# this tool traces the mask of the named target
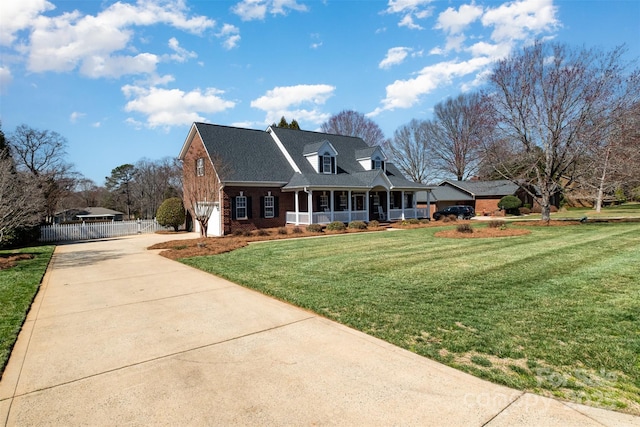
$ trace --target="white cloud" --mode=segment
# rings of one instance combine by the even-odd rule
[[[517,0],[492,8],[483,8],[472,3],[468,5],[462,5],[458,9],[448,8],[438,16],[438,21],[434,28],[442,30],[447,38],[445,46],[431,48],[430,54],[445,54],[453,50],[467,56],[467,59],[461,58],[428,66],[416,73],[417,77],[397,80],[386,87],[386,96],[381,105],[368,115],[375,116],[384,111],[400,108],[409,108],[417,104],[426,95],[441,87],[455,83],[464,91],[473,89],[485,81],[493,62],[507,56],[514,49],[539,37],[547,37],[561,25],[556,17],[557,9],[551,0]],[[484,28],[492,29],[490,41],[481,40],[477,41],[477,37],[468,37],[477,42],[466,46],[468,27],[475,22],[481,23]],[[392,2],[398,11],[411,10],[417,1],[406,0],[401,6],[398,2]]]
[[[0,65],[0,93],[4,93],[6,88],[7,88],[13,79],[11,72],[11,71],[8,67]]]
[[[387,69],[395,65],[401,64],[406,58],[413,49],[406,47],[395,47],[389,49],[385,57],[379,64],[379,68],[383,69]]]
[[[483,11],[482,7],[476,6],[473,2],[471,5],[461,5],[457,11],[450,7],[448,8],[438,16],[437,25],[433,28],[441,29],[450,34],[454,35],[459,33],[472,23],[482,16]]]
[[[197,89],[187,92],[177,89],[165,89],[153,87],[146,87],[131,85],[125,85],[122,89],[125,96],[131,100],[125,105],[125,111],[139,113],[146,116],[145,126],[152,128],[167,128],[177,125],[187,125],[195,121],[208,121],[200,114],[205,113],[214,114],[235,107],[235,103],[222,98],[223,91],[213,88],[208,88],[203,91]],[[131,118],[126,121],[137,126],[141,122]]]
[[[265,111],[267,113],[265,122],[269,124],[274,122],[278,122],[283,115],[290,120],[305,121],[315,123],[320,123],[328,119],[329,114],[321,112],[318,107],[324,104],[334,93],[336,87],[328,85],[319,84],[317,85],[300,85],[284,87],[276,87],[261,97],[251,102],[251,107]],[[302,107],[306,105],[310,105],[310,110]]]
[[[96,15],[84,15],[76,11],[52,17],[40,16],[33,20],[29,50],[28,69],[35,72],[53,71],[60,72],[71,71],[79,67],[81,73],[90,77],[117,77],[128,74],[148,73],[155,70],[159,57],[151,53],[141,53],[134,56],[125,54],[124,51],[132,49],[133,27],[163,24],[198,35],[214,26],[215,22],[204,16],[189,17],[184,1],[166,2],[157,2],[149,0],[138,0],[137,4],[115,3]],[[185,50],[175,53],[175,59],[192,56],[191,52]],[[180,48],[176,43],[172,48]]]
[[[81,112],[77,112],[76,111],[72,112],[69,119],[71,123],[76,123],[78,119],[82,118],[82,117],[86,116],[86,114]]]
[[[303,12],[308,10],[305,4],[298,4],[297,0],[242,0],[232,8],[232,12],[239,16],[244,21],[259,20],[263,20],[268,12],[273,15],[285,15],[288,13],[288,9]]]
[[[238,46],[241,38],[239,34],[239,28],[233,25],[229,24],[224,24],[220,31],[215,35],[219,38],[223,38],[224,40],[222,44],[226,50],[230,50]]]
[[[197,58],[197,54],[195,52],[189,51],[183,48],[179,45],[179,41],[173,36],[168,43],[169,48],[175,52],[169,56],[171,60],[182,63],[192,58]]]
[[[399,14],[403,16],[397,26],[419,30],[424,28],[416,23],[413,19],[424,19],[432,15],[432,8],[428,6],[434,0],[389,0],[387,8],[385,12],[389,14]]]
[[[44,12],[55,9],[53,4],[45,0],[29,0],[11,1],[7,0],[2,3],[2,13],[0,13],[0,45],[11,46],[16,39],[16,32],[30,28],[34,19]]]
[[[323,44],[321,34],[317,33],[312,33],[310,36],[313,41],[310,46],[311,49],[319,49]]]
[[[406,80],[398,80],[386,87],[386,97],[382,102],[383,106],[375,110],[368,115],[373,116],[377,115],[383,111],[392,110],[399,108],[409,108],[418,103],[421,97],[432,92],[442,85],[450,84],[454,78],[466,76],[477,72],[486,68],[491,62],[490,58],[480,57],[460,62],[453,61],[443,62],[423,68],[417,77]]]
[[[558,28],[560,24],[556,17],[557,7],[553,5],[553,0],[522,0],[503,4],[501,6],[487,10],[482,18],[482,24],[487,27],[495,27],[491,35],[491,39],[497,42],[502,42],[510,40],[528,40],[532,35],[536,35],[542,32],[552,31]]]
[[[144,53],[134,56],[122,56],[118,55],[112,56],[101,56],[97,55],[85,58],[82,63],[80,70],[81,74],[93,78],[118,78],[124,75],[141,74],[150,74],[154,72],[158,63],[160,58],[155,55],[148,53]]]

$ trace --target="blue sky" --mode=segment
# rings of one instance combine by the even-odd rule
[[[193,121],[262,129],[284,117],[297,120],[304,130],[315,130],[332,115],[348,108],[363,113],[379,124],[387,137],[412,119],[430,119],[433,106],[448,97],[479,87],[494,61],[536,39],[549,39],[573,45],[609,49],[624,43],[628,47],[627,60],[640,58],[640,0],[518,0],[514,1],[356,0],[237,0],[233,1],[177,0],[99,1],[19,0],[0,4],[0,117],[4,134],[10,134],[19,124],[56,131],[68,139],[68,158],[78,172],[102,185],[112,169],[122,164],[177,155]]]

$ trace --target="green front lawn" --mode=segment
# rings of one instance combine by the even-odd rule
[[[26,248],[18,250],[0,250],[0,256],[17,253],[26,253],[35,255],[32,259],[18,261],[15,267],[0,270],[0,376],[5,367],[12,349],[26,317],[27,313],[34,298],[54,250],[54,246],[44,246]]]
[[[526,236],[486,239],[449,239],[433,237],[441,227],[272,242],[250,246],[222,255],[184,259],[185,263],[305,308],[417,353],[501,384],[589,404],[640,414],[640,224],[626,223],[552,227],[531,227],[532,233]]]
[[[580,219],[585,216],[589,219],[595,220],[599,219],[616,218],[640,219],[640,203],[626,203],[621,205],[602,207],[601,212],[597,212],[591,208],[568,208],[551,214],[551,219]],[[541,215],[539,214],[530,214],[530,215],[519,217],[510,217],[514,219],[518,218],[525,219],[540,219]]]

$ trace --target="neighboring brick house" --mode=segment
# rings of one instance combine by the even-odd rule
[[[431,187],[430,202],[432,203],[430,215],[437,210],[441,210],[449,206],[456,205],[466,205],[474,207],[477,214],[491,214],[499,210],[498,205],[501,198],[508,195],[513,195],[519,198],[525,204],[532,206],[536,205],[535,200],[520,186],[508,180],[498,180],[488,181],[471,180],[467,181],[444,181],[438,185]],[[426,194],[420,193],[418,196],[419,205],[426,199]],[[558,200],[556,196],[551,202],[557,207]]]
[[[214,211],[209,221],[208,235],[232,234],[237,230],[248,230],[283,226],[287,224],[326,224],[333,221],[349,222],[355,220],[369,221],[374,219],[391,220],[426,217],[427,209],[417,209],[416,192],[428,190],[426,186],[407,180],[387,158],[380,147],[370,147],[360,138],[273,127],[263,131],[194,122],[180,152],[185,174],[195,174],[198,180],[219,180],[218,197],[205,203],[214,203]],[[187,209],[189,197],[185,194]]]

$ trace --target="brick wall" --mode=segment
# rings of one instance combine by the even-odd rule
[[[294,194],[289,192],[283,193],[279,187],[225,187],[223,191],[223,198],[222,209],[224,234],[232,234],[238,231],[253,230],[263,228],[271,228],[284,226],[286,223],[286,211],[294,211]],[[251,198],[251,206],[250,217],[245,220],[234,219],[232,215],[232,201],[235,197],[240,195],[241,191],[245,197]],[[272,196],[278,197],[278,216],[271,218],[265,218],[261,217],[261,197],[267,196],[270,191]]]
[[[498,207],[498,204],[501,198],[488,198],[486,199],[476,199],[475,203],[475,207],[476,213],[482,215],[484,212],[488,215],[493,214],[500,210]]]

